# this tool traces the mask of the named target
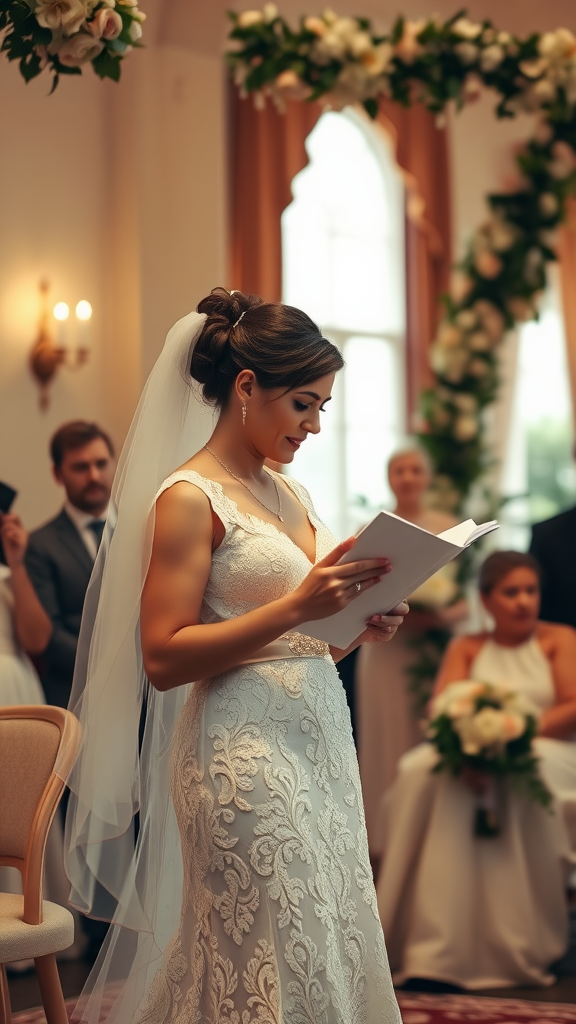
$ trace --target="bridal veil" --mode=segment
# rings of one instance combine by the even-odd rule
[[[73,1019],[96,1024],[101,1020],[126,1024],[139,1019],[139,1008],[158,967],[167,943],[177,928],[181,908],[182,870],[179,835],[169,793],[169,756],[174,727],[191,688],[185,685],[161,694],[149,686],[144,673],[139,637],[140,598],[150,558],[154,523],[154,501],[162,482],[206,443],[214,427],[214,411],[204,404],[189,371],[191,353],[206,317],[193,312],[174,324],[147,382],[120,457],[113,487],[110,513],[86,597],[70,707],[81,721],[82,739],[79,757],[67,781],[71,791],[66,826],[67,871],[72,885],[71,903],[84,913],[113,923]]]

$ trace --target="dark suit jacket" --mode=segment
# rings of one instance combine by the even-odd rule
[[[540,563],[542,570],[542,602],[540,616],[544,621],[570,625],[576,628],[576,508],[573,508],[533,527],[530,552]]]
[[[42,681],[48,703],[66,707],[70,696],[78,638],[85,595],[93,566],[92,560],[76,528],[64,509],[57,517],[35,531],[31,533],[26,557],[27,569],[38,596],[53,624],[53,633],[48,647],[43,655]]]

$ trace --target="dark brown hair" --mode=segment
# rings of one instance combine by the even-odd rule
[[[508,573],[517,568],[523,567],[532,569],[540,581],[541,571],[538,561],[529,553],[507,550],[494,552],[486,558],[480,569],[478,582],[479,590],[487,596],[501,581]]]
[[[64,460],[65,454],[69,451],[81,448],[96,439],[101,439],[105,442],[111,456],[115,455],[113,444],[108,434],[96,424],[80,420],[64,423],[55,433],[50,442],[50,453],[54,466],[59,470]]]
[[[244,369],[252,370],[260,388],[265,390],[280,387],[291,390],[342,368],[344,360],[336,346],[323,337],[317,325],[300,309],[279,303],[265,303],[258,295],[246,295],[237,291],[230,293],[225,288],[216,288],[198,304],[198,312],[207,314],[207,320],[194,348],[190,369],[192,377],[203,385],[203,398],[219,407],[226,406],[236,376]]]

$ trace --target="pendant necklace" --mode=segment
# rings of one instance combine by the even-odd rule
[[[276,516],[280,522],[284,522],[281,512],[281,499],[279,489],[275,479],[270,473],[269,475],[272,481],[275,489],[278,502],[278,511],[273,511],[262,501],[258,497],[244,481],[230,470],[220,458],[205,444],[205,448],[227,473],[243,486],[262,507],[271,514]]]

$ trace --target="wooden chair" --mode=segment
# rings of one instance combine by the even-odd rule
[[[36,705],[0,707],[0,866],[14,866],[21,872],[23,896],[0,893],[0,1024],[11,1024],[12,1018],[5,964],[23,959],[34,958],[47,1024],[69,1024],[55,958],[56,953],[69,947],[74,942],[74,924],[72,915],[67,909],[43,900],[43,869],[47,834],[64,788],[64,781],[53,772],[58,757],[59,772],[65,775],[76,757],[80,733],[79,724],[72,714],[58,707]]]

